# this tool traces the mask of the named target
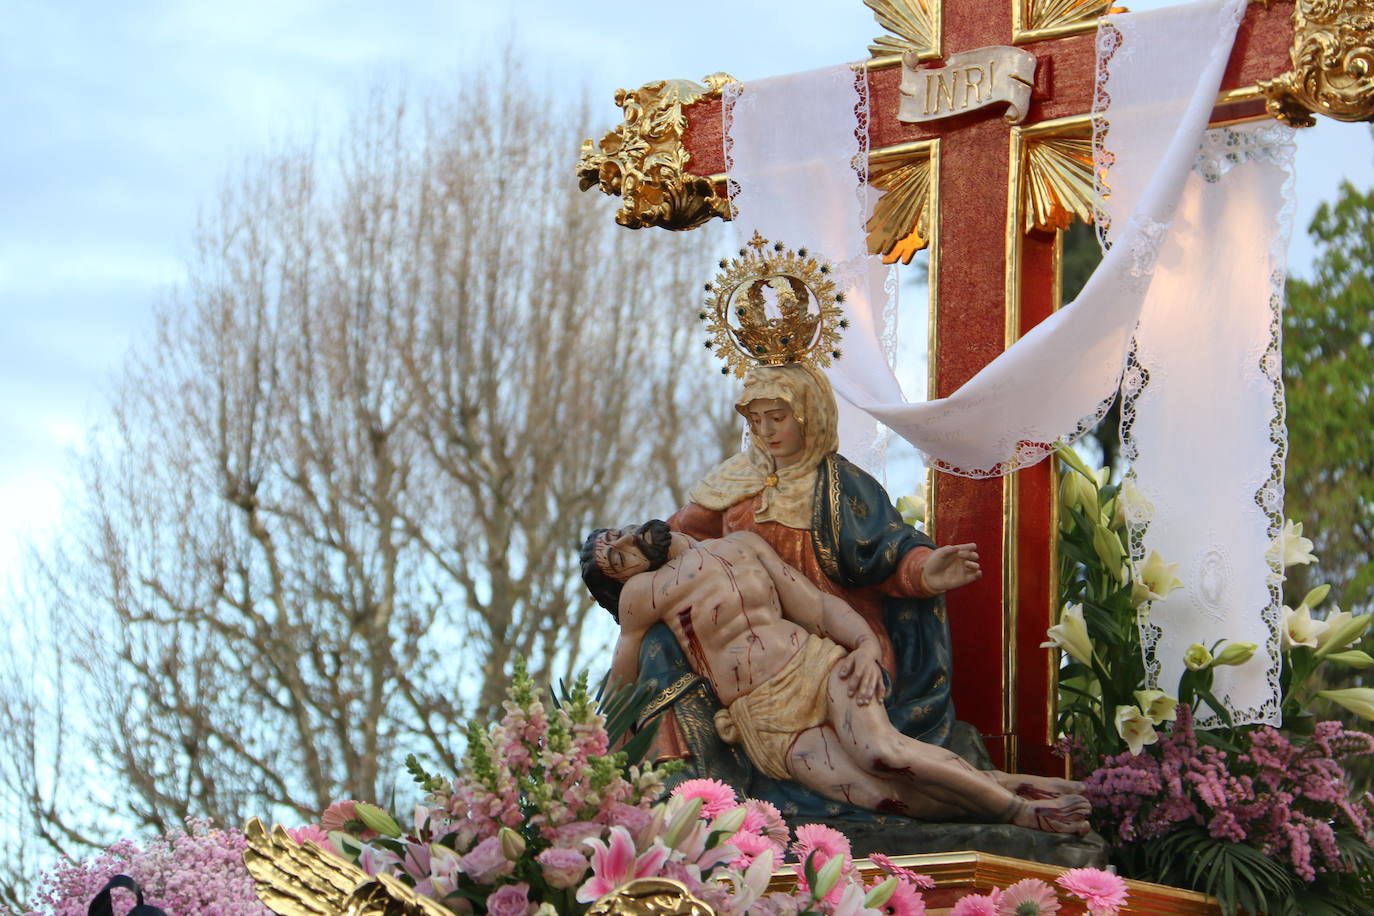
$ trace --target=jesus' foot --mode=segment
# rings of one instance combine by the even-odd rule
[[[1074,795],[1064,795],[1052,799],[1031,801],[1019,800],[1009,822],[1020,826],[1054,833],[1077,834],[1087,834],[1090,828],[1087,819],[1092,807],[1085,797]]]
[[[1009,773],[1001,771],[992,771],[991,776],[1002,786],[1020,797],[1031,799],[1049,799],[1067,795],[1079,795],[1084,787],[1082,782],[1061,778]]]

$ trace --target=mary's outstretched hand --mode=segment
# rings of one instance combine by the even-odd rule
[[[945,592],[968,584],[980,578],[982,573],[975,543],[949,545],[935,549],[927,560],[922,571],[922,577],[927,588],[933,592]]]

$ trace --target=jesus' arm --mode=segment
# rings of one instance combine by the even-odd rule
[[[638,677],[639,655],[644,636],[656,620],[652,616],[650,603],[643,599],[652,577],[642,573],[626,583],[619,600],[619,614],[620,634],[614,650],[607,687],[612,691],[622,686],[634,684]]]

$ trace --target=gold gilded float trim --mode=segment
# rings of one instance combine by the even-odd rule
[[[452,911],[433,900],[420,894],[396,879],[386,875],[370,876],[359,867],[309,842],[298,845],[279,824],[269,833],[261,819],[254,818],[244,827],[247,844],[244,861],[258,896],[265,906],[281,916],[441,916],[452,916]]]
[[[929,150],[931,145],[925,144],[925,149],[898,165],[872,167],[870,184],[884,193],[875,204],[873,213],[866,225],[869,253],[882,256],[883,263],[890,264],[899,260],[908,265],[916,252],[927,247],[930,239],[932,168]]]
[[[1374,121],[1374,7],[1366,0],[1298,0],[1293,11],[1294,42],[1289,54],[1293,70],[1271,80],[1259,81],[1258,86],[1267,98],[1266,108],[1272,116],[1293,127],[1308,127],[1314,125],[1313,112],[1344,121]]]
[[[689,174],[686,169],[690,156],[682,142],[688,122],[683,109],[699,100],[720,95],[721,87],[735,80],[726,74],[706,76],[706,85],[680,79],[654,81],[634,90],[617,89],[615,103],[624,110],[624,121],[599,141],[584,140],[577,168],[580,190],[598,187],[606,194],[620,196],[624,202],[614,217],[617,223],[628,228],[659,227],[676,230],[688,230],[716,217],[729,219],[729,200],[718,194],[711,178]]]
[[[684,884],[674,880],[663,878],[640,878],[631,881],[617,890],[597,900],[587,912],[587,916],[714,916],[714,911],[705,903],[691,894]]]
[[[915,52],[918,60],[930,60],[942,57],[942,0],[864,0],[865,5],[871,9],[879,25],[893,34],[876,37],[868,47],[873,58],[898,57],[910,51]]]
[[[1112,7],[1110,0],[1013,0],[1013,44],[1019,44],[1093,31],[1097,26],[1097,20],[1105,14],[1123,11]]]

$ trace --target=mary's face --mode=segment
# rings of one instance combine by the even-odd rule
[[[782,468],[795,463],[802,455],[805,443],[803,431],[789,403],[782,399],[767,399],[759,398],[746,404],[745,413],[751,431],[763,444],[775,461],[777,467]]]

